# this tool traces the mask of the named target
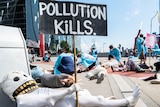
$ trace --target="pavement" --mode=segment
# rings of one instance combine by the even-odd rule
[[[160,85],[160,84],[150,84],[150,81],[144,81],[137,78],[127,76],[123,76],[114,74],[108,74],[104,79],[101,84],[96,84],[96,80],[93,80],[91,81],[85,77],[86,73],[87,72],[82,72],[84,73],[79,73],[77,74],[77,78],[78,82],[82,83],[82,88],[85,89],[89,90],[92,95],[102,95],[105,97],[114,96],[117,98],[122,98],[127,95],[127,96],[131,94],[132,92],[132,90],[130,90],[130,88],[126,90],[126,87],[131,87],[131,89],[133,89],[135,85],[135,84],[139,84],[141,88],[142,92],[140,100],[135,107],[158,107],[160,106],[160,102],[159,101],[160,95],[156,93],[159,93]],[[47,62],[39,61],[34,62],[31,64],[39,66],[47,70],[52,71],[57,57],[51,57],[51,62]],[[152,65],[159,60],[155,58],[147,58],[147,62],[145,62],[149,65]],[[99,57],[98,60],[100,62],[105,62],[107,59],[107,57]],[[122,61],[127,61],[127,58],[123,56]],[[158,73],[157,78],[158,76],[158,80],[160,80],[160,73]],[[139,59],[135,59],[136,63],[139,63]],[[39,57],[38,59],[43,59]],[[61,89],[63,89],[62,87]]]

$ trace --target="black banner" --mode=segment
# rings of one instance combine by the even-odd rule
[[[98,5],[88,4],[73,2],[68,2],[45,0],[39,0],[39,16],[40,14],[39,21],[39,26],[40,32],[44,33],[45,34],[67,35],[96,35],[107,36],[107,12],[106,5]]]

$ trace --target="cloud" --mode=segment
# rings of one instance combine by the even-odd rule
[[[133,12],[133,16],[137,16],[138,15],[140,11],[137,9],[136,8]]]
[[[129,17],[124,17],[126,18],[123,20],[128,21],[131,19]]]
[[[125,18],[123,19],[126,21],[130,21],[131,19],[132,18],[138,15],[139,15],[140,11],[138,9],[134,9],[132,10],[127,12],[127,14]]]

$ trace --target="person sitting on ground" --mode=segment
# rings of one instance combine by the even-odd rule
[[[47,53],[46,52],[43,58],[43,61],[46,62],[47,62],[51,61],[50,57],[51,56]]]
[[[89,70],[86,75],[86,78],[91,79],[89,80],[97,79],[97,82],[95,83],[100,84],[104,79],[104,75],[105,77],[107,73],[106,68],[103,68],[105,67],[100,65],[102,64],[98,65],[94,67],[92,68],[94,69]]]
[[[134,57],[130,56],[128,59],[126,64],[125,71],[136,71],[137,73],[142,72],[148,72],[146,71],[150,72],[154,69],[153,68],[152,66],[149,66],[145,64],[136,64],[134,61]]]
[[[51,88],[55,88],[68,87],[72,85],[74,82],[75,84],[75,80],[74,77],[68,74],[60,73],[62,74],[54,75],[53,73],[46,70],[43,70],[41,67],[37,66],[31,65],[31,74],[32,78],[36,80],[37,83],[41,83],[42,86],[46,86]]]
[[[128,107],[126,106],[131,107],[135,106],[137,102],[139,99],[141,91],[139,86],[137,85],[134,89],[132,95],[122,99],[113,99],[113,97],[110,97],[106,98],[101,95],[97,96],[93,96],[88,90],[84,89],[81,88],[80,83],[73,84],[73,85],[67,88],[59,90],[60,89],[56,89],[45,87],[39,87],[33,78],[32,78],[27,74],[23,71],[21,71],[15,70],[17,71],[12,71],[5,75],[3,78],[2,83],[1,81],[2,90],[11,100],[16,102],[17,106],[18,107],[76,107],[76,93],[78,90],[78,100],[79,106],[88,107],[119,107],[123,106]]]
[[[62,49],[60,53],[59,54],[58,58],[56,60],[54,67],[54,74],[59,74],[64,73],[72,75],[74,72],[74,64],[73,55],[69,53],[68,54],[69,49]]]
[[[159,61],[154,63],[155,69],[156,70],[155,73],[156,76],[157,78],[157,74],[160,70],[160,58]],[[160,84],[160,80],[156,78],[155,78],[154,77],[155,77],[154,75],[153,77],[154,78],[152,79],[156,79],[151,81],[150,80],[151,84]]]
[[[78,66],[80,69],[79,73],[80,72],[82,72],[89,71],[91,68],[92,70],[92,67],[96,66],[96,60],[97,62],[96,58],[91,55],[87,53],[85,53],[81,52],[77,54],[77,57],[80,57],[81,61],[79,63],[78,61]]]

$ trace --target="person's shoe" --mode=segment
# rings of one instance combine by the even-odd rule
[[[104,79],[104,74],[100,74],[102,75],[97,79],[97,84],[100,84]]]
[[[91,80],[97,79],[97,76],[91,76],[90,79]]]
[[[114,72],[114,70],[112,66],[111,67],[112,72]]]
[[[77,73],[82,73],[82,71],[80,70],[78,70]]]

